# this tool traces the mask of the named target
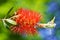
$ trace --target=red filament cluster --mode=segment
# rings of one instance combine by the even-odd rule
[[[11,30],[14,32],[16,32],[22,34],[33,34],[37,33],[37,29],[35,27],[36,24],[40,21],[41,17],[40,13],[36,12],[35,11],[26,9],[20,8],[21,9],[17,10],[16,15],[18,15],[18,17],[16,17],[15,22],[16,20],[17,24],[16,26],[11,26]]]

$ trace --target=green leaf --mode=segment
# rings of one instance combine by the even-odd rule
[[[6,18],[13,8],[14,7],[12,7],[5,16],[4,18]]]
[[[13,25],[17,25],[18,24],[14,21],[10,19],[8,19],[4,20]]]

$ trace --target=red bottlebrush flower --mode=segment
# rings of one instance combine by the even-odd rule
[[[17,16],[15,20],[16,21],[18,25],[16,26],[12,26],[11,29],[12,31],[22,34],[33,34],[37,33],[37,31],[35,27],[36,24],[40,21],[41,15],[37,12],[31,10],[20,8],[22,9],[17,10],[16,14]]]

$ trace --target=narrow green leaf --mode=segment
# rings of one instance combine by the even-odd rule
[[[11,7],[11,8],[5,16],[4,18],[6,18],[11,11],[12,11],[13,7]]]

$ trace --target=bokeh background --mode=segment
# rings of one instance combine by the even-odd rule
[[[43,17],[40,22],[42,23],[46,23],[50,21],[53,17],[55,17],[55,21],[56,25],[55,28],[38,28],[39,34],[40,32],[40,37],[36,37],[37,36],[33,37],[38,39],[35,39],[34,40],[60,40],[60,0],[0,0],[0,19],[3,19],[6,15],[7,17],[8,18],[13,15],[16,10],[20,8],[25,8],[37,11],[41,13]],[[11,32],[9,29],[4,26],[2,21],[0,21],[0,40],[33,40],[33,39],[28,39],[31,37],[24,38],[26,37],[23,37],[20,35],[12,33]],[[39,39],[37,38],[41,38]]]

